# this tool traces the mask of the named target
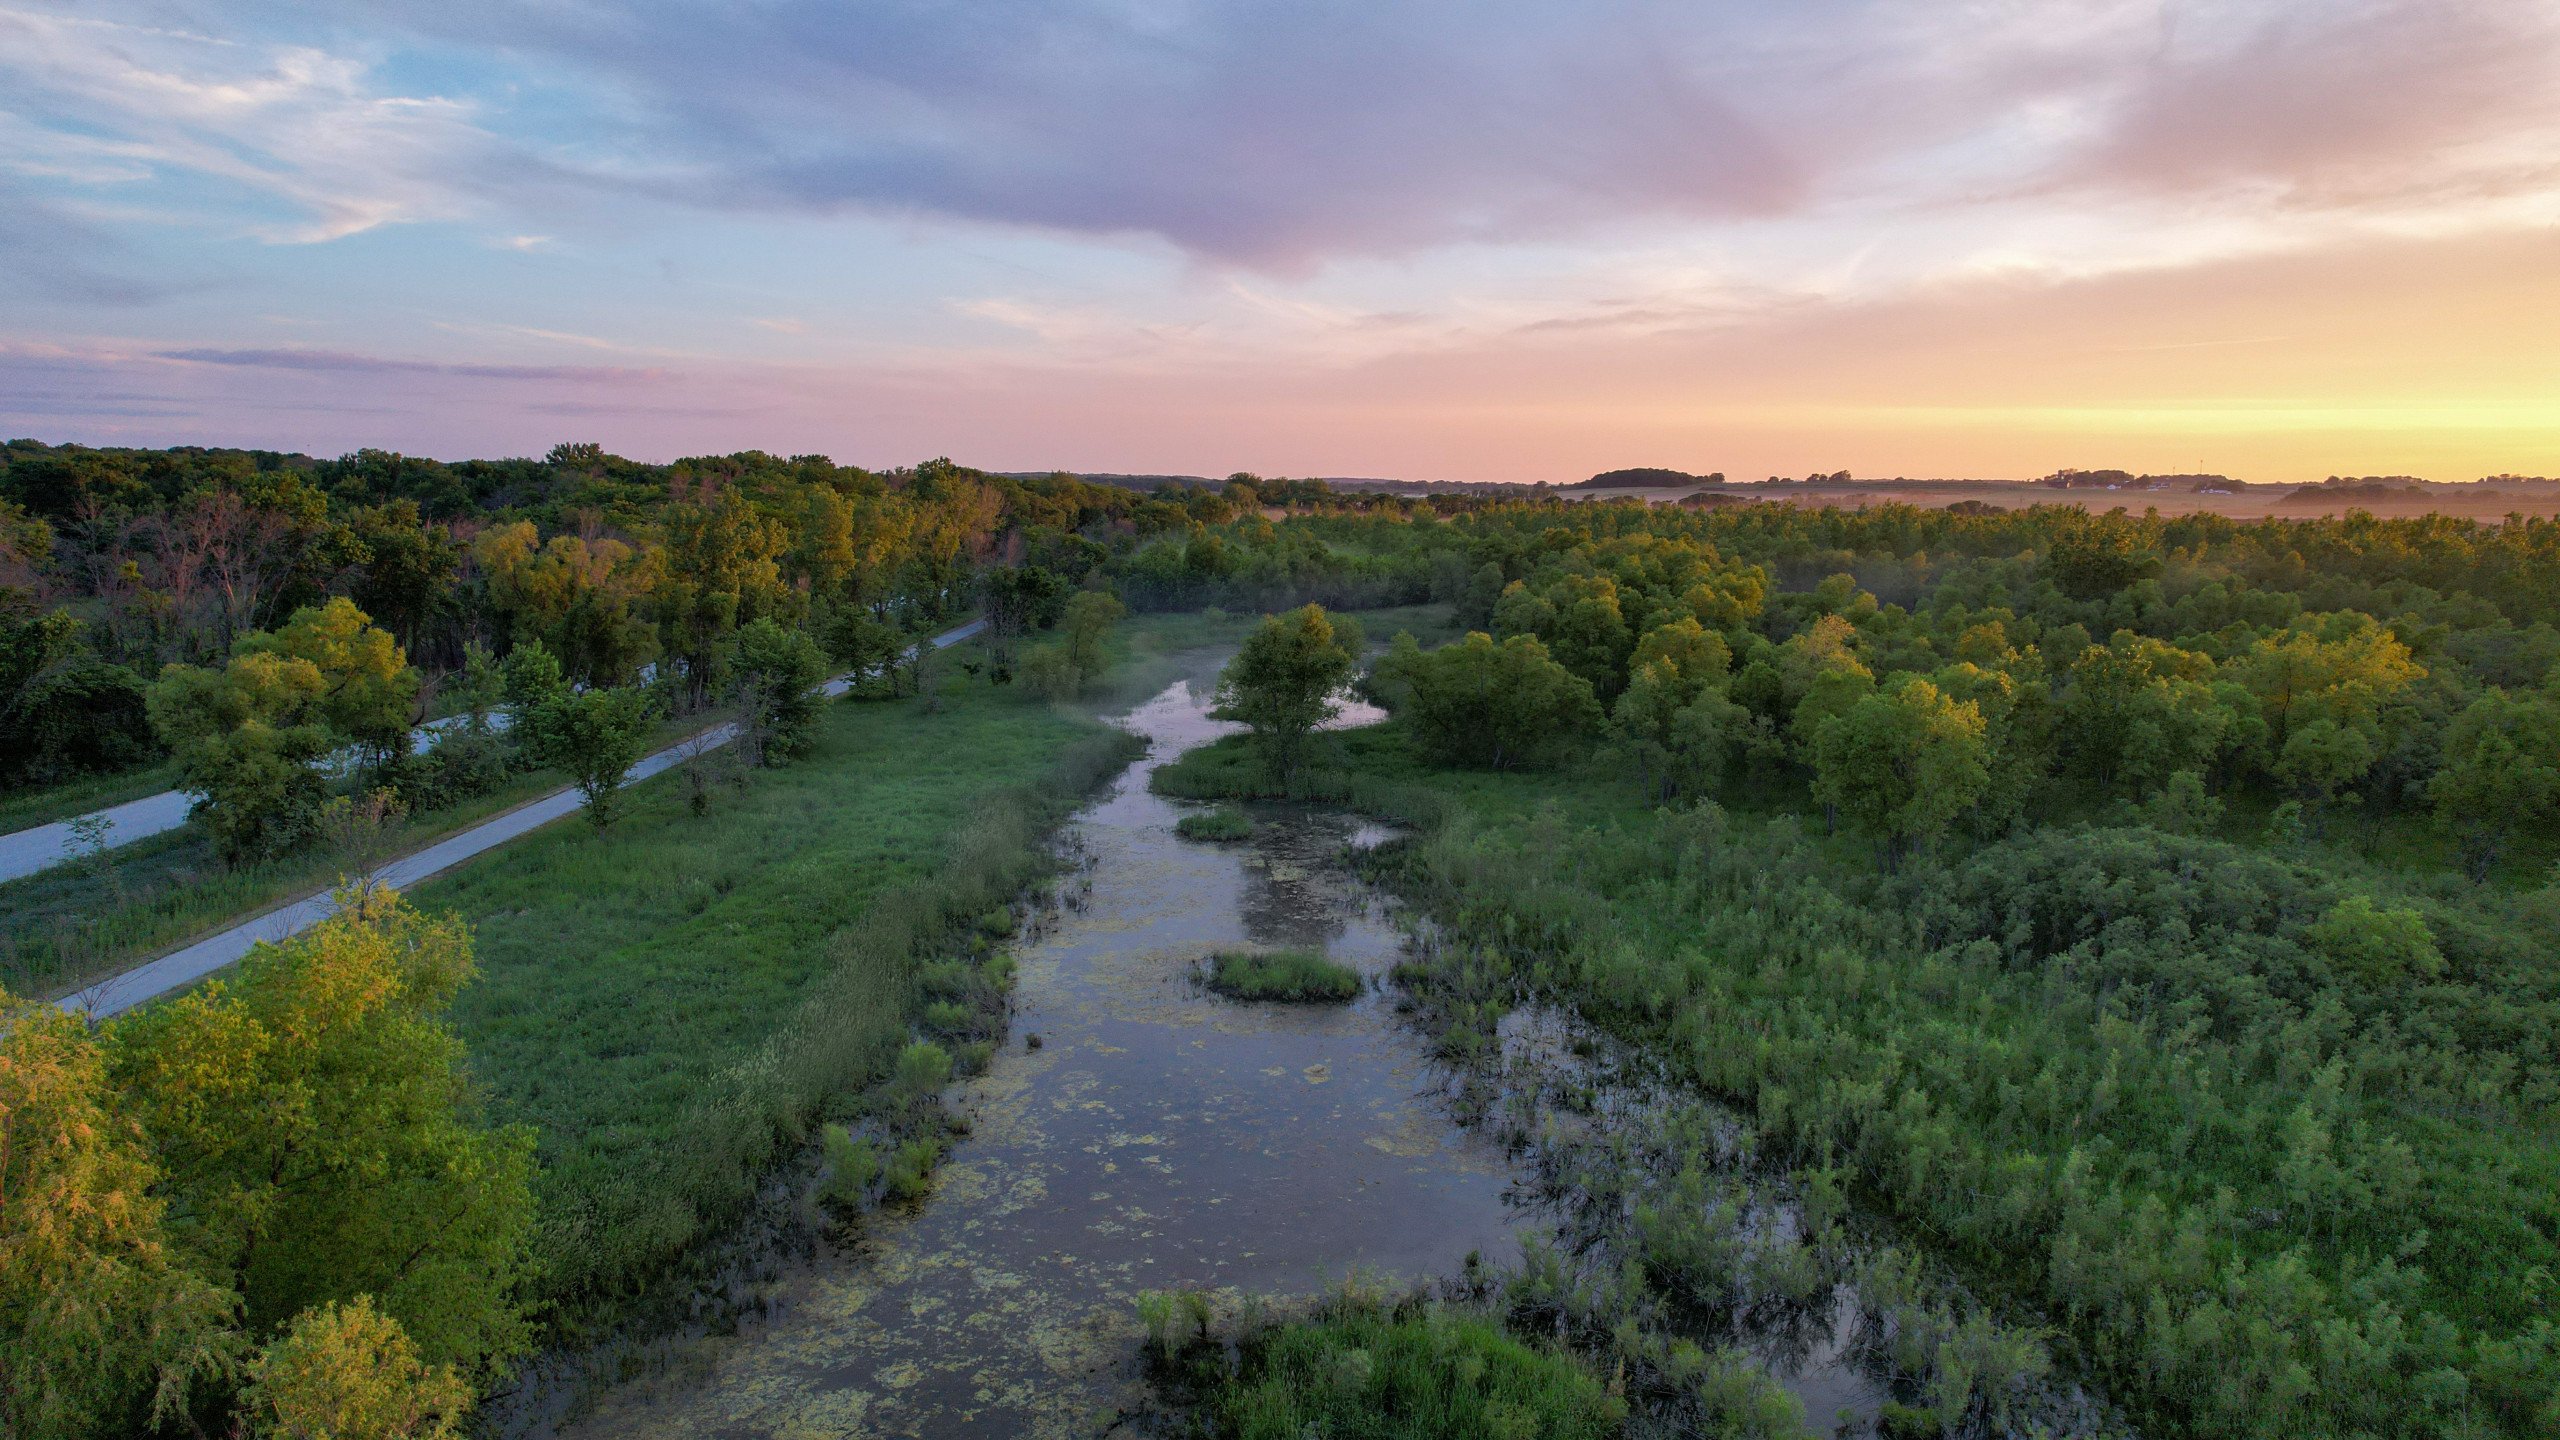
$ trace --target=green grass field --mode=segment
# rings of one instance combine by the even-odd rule
[[[887,893],[917,885],[941,867],[954,834],[995,791],[1034,776],[1093,727],[1087,721],[980,684],[947,691],[943,714],[927,716],[915,701],[829,705],[811,754],[718,792],[707,816],[690,815],[681,784],[664,778],[636,787],[623,817],[601,834],[580,823],[557,824],[424,885],[413,898],[426,910],[458,912],[474,925],[481,975],[457,1004],[456,1019],[505,1116],[541,1125],[549,1164],[590,1156],[608,1160],[684,1105],[706,1076],[767,1035],[826,961],[822,943]]]

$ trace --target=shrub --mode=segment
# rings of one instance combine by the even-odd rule
[[[844,1127],[831,1125],[825,1130],[824,1141],[828,1173],[821,1189],[821,1197],[828,1202],[846,1208],[857,1208],[867,1199],[871,1186],[881,1175],[884,1167],[873,1140],[853,1137]]]
[[[1267,952],[1224,952],[1211,956],[1203,968],[1202,981],[1208,988],[1234,999],[1304,1002],[1340,1002],[1356,998],[1364,984],[1358,971],[1311,950],[1292,949]]]
[[[904,1142],[893,1155],[886,1168],[886,1181],[889,1192],[898,1199],[910,1201],[919,1200],[929,1192],[932,1172],[942,1153],[942,1144],[938,1137],[921,1136]]]
[[[396,1320],[376,1310],[368,1297],[360,1295],[344,1305],[328,1304],[300,1313],[288,1331],[250,1366],[251,1382],[243,1396],[252,1434],[263,1440],[447,1440],[462,1433],[459,1425],[471,1408],[472,1389],[451,1366],[426,1366]]]
[[[1181,838],[1206,841],[1238,841],[1249,837],[1255,827],[1251,818],[1238,808],[1227,806],[1211,811],[1185,815],[1176,822],[1175,831]]]
[[[1619,1433],[1626,1405],[1570,1357],[1526,1345],[1484,1315],[1415,1302],[1392,1306],[1357,1299],[1338,1302],[1314,1320],[1279,1327],[1247,1342],[1240,1371],[1210,1401],[1223,1432],[1247,1440],[1296,1440],[1305,1435],[1354,1435],[1389,1440],[1592,1440]]]

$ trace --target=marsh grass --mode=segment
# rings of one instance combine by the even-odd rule
[[[1184,815],[1176,822],[1175,831],[1182,838],[1201,841],[1228,842],[1245,840],[1253,833],[1254,823],[1244,811],[1234,806],[1222,806],[1215,810]]]
[[[985,684],[956,680],[933,716],[914,701],[827,706],[811,753],[793,766],[763,772],[705,817],[690,814],[680,785],[659,778],[634,788],[625,816],[608,831],[555,825],[420,888],[423,909],[459,912],[476,927],[481,975],[461,996],[453,1016],[497,1115],[534,1124],[541,1134],[542,1292],[566,1328],[611,1323],[683,1290],[703,1242],[746,1211],[763,1176],[808,1145],[827,1115],[852,1115],[891,1135],[937,1132],[900,1145],[883,1167],[891,1191],[917,1186],[939,1147],[935,1098],[956,1068],[950,1051],[914,1035],[929,1003],[966,1033],[998,1030],[1008,963],[983,951],[982,920],[1009,907],[1047,863],[1039,840],[1089,789],[1127,763],[1139,742],[1054,706],[1027,705]]]
[[[1233,999],[1249,1000],[1340,1003],[1356,998],[1364,987],[1360,972],[1310,949],[1287,949],[1264,952],[1219,952],[1204,960],[1199,974],[1205,987]]]
[[[1222,1435],[1244,1440],[1299,1440],[1305,1436],[1355,1436],[1370,1440],[1595,1440],[1618,1434],[1627,1414],[1625,1401],[1570,1355],[1538,1347],[1508,1333],[1493,1313],[1413,1296],[1391,1298],[1354,1286],[1337,1293],[1300,1318],[1246,1326],[1232,1353],[1209,1338],[1205,1304],[1192,1295],[1150,1293],[1138,1301],[1156,1364]]]

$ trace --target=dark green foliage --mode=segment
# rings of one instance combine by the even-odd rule
[[[813,741],[815,722],[824,698],[815,689],[826,677],[826,655],[805,631],[787,629],[769,618],[760,618],[740,628],[733,640],[728,670],[739,697],[739,738],[752,764],[773,766],[804,753]]]
[[[539,763],[566,773],[584,797],[586,813],[595,828],[602,829],[619,813],[619,791],[628,770],[644,756],[655,717],[655,707],[648,693],[633,688],[557,692],[525,716],[517,732],[520,741]]]
[[[1351,682],[1362,637],[1355,622],[1327,615],[1321,607],[1310,605],[1286,614],[1268,617],[1250,636],[1219,676],[1214,717],[1247,724],[1273,773],[1285,777],[1298,766],[1310,734],[1336,712],[1336,697]]]
[[[1254,830],[1253,820],[1242,809],[1231,806],[1222,806],[1214,810],[1187,814],[1176,821],[1175,832],[1185,839],[1211,841],[1238,841],[1248,838]]]
[[[1359,972],[1310,949],[1287,949],[1278,951],[1222,952],[1211,956],[1203,965],[1201,982],[1210,989],[1234,999],[1303,1002],[1343,1002],[1357,997],[1364,985]]]
[[[1424,750],[1440,763],[1496,770],[1545,762],[1570,751],[1597,725],[1601,714],[1589,682],[1553,660],[1535,635],[1515,635],[1498,644],[1481,632],[1432,652],[1421,652],[1406,635],[1373,669],[1369,687],[1391,711],[1407,718]]]
[[[129,668],[105,662],[84,642],[82,622],[64,612],[13,619],[0,604],[0,776],[15,783],[50,784],[81,774],[113,771],[142,763],[159,752],[146,712],[144,683]]]

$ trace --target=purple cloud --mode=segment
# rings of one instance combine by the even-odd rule
[[[598,384],[653,382],[664,378],[664,371],[649,368],[430,362],[371,356],[349,352],[294,348],[188,348],[155,351],[157,358],[194,364],[275,369],[333,374],[417,374],[503,381],[547,381]]]

